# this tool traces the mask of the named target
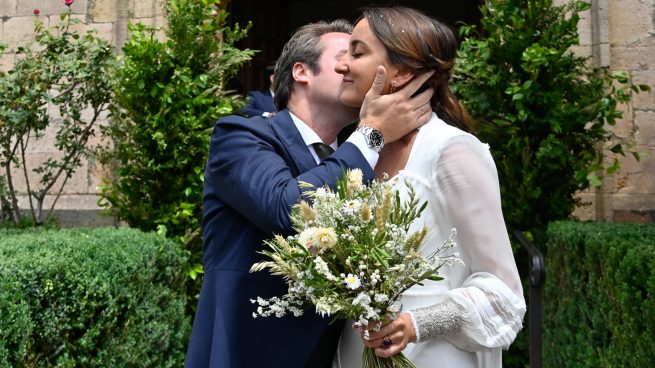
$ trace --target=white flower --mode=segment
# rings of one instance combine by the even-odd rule
[[[321,188],[316,189],[314,193],[314,196],[317,198],[322,198],[326,197],[328,193],[324,187],[319,187]]]
[[[309,227],[304,230],[298,235],[298,243],[305,247],[306,249],[310,249],[314,244],[313,245],[314,233],[316,232],[316,228],[314,227]]]
[[[380,303],[385,302],[389,300],[388,296],[383,294],[375,294],[374,299],[376,302]]]
[[[352,301],[352,305],[356,305],[367,306],[370,304],[371,300],[369,296],[366,292],[362,292],[356,296]]]
[[[358,289],[361,285],[361,281],[359,277],[357,275],[349,274],[344,278],[344,282],[347,288],[354,290]]]
[[[314,242],[321,249],[327,249],[331,247],[336,244],[337,240],[337,235],[333,229],[329,228],[317,228],[313,236]]]
[[[336,277],[331,273],[327,264],[320,256],[317,256],[314,260],[314,262],[316,266],[316,271],[321,274],[325,276],[328,280],[333,281],[338,281],[338,278]]]
[[[361,206],[361,202],[358,200],[347,200],[343,205],[344,212],[351,214],[356,212],[359,211],[359,210]]]

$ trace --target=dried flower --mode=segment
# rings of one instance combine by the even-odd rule
[[[254,302],[258,305],[255,317],[282,316],[286,314],[300,315],[309,306],[313,305],[318,313],[336,318],[353,319],[355,327],[365,327],[373,320],[386,323],[394,319],[400,309],[397,303],[402,291],[424,280],[439,280],[438,271],[444,265],[456,264],[457,259],[445,251],[455,245],[451,238],[430,255],[423,255],[419,250],[429,230],[425,227],[411,233],[410,226],[420,216],[426,205],[421,206],[410,183],[405,183],[409,189],[406,201],[402,202],[395,181],[387,179],[374,181],[368,185],[362,183],[361,172],[348,172],[337,184],[338,191],[334,192],[327,186],[316,189],[311,195],[312,203],[302,202],[292,213],[291,219],[298,234],[285,238],[278,236],[265,242],[271,248],[260,251],[270,259],[251,266],[251,272],[267,269],[273,274],[282,276],[288,283],[288,294],[268,299],[257,298]],[[401,353],[380,366],[393,366],[393,359],[403,359]]]

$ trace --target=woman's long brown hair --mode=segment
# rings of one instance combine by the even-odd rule
[[[432,86],[435,92],[430,102],[432,108],[440,118],[449,124],[468,132],[471,130],[467,113],[449,88],[450,81],[456,57],[458,44],[454,33],[448,26],[437,20],[430,17],[415,9],[399,6],[392,7],[368,7],[363,9],[362,14],[356,21],[366,18],[370,28],[387,50],[390,63],[400,66],[417,75],[434,70],[434,75],[425,83],[424,87]]]

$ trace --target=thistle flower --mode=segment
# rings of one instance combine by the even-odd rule
[[[318,244],[319,248],[323,250],[330,248],[336,244],[337,240],[337,235],[333,229],[329,228],[317,228],[314,234],[314,239],[316,244]]]

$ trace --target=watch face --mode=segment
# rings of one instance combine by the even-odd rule
[[[377,130],[372,130],[370,134],[370,140],[372,145],[379,148],[379,149],[383,147],[384,141],[382,134]]]

